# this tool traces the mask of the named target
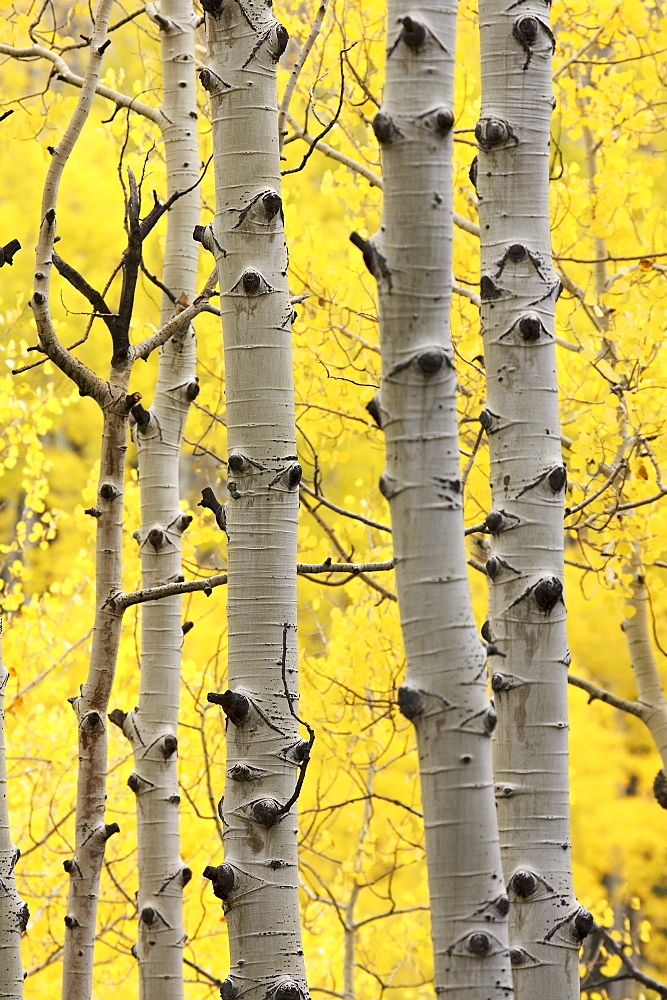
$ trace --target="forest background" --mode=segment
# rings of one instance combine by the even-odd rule
[[[645,569],[655,653],[664,663],[666,546],[663,411],[667,252],[664,119],[667,31],[662,3],[562,3],[553,9],[555,110],[552,125],[552,218],[555,264],[565,287],[557,308],[562,421],[569,481],[566,550],[571,673],[622,698],[637,694],[622,631],[638,550]],[[68,879],[61,862],[71,855],[76,749],[74,717],[67,702],[84,679],[92,616],[93,520],[83,513],[95,500],[99,414],[48,364],[12,375],[35,360],[30,292],[43,177],[77,95],[66,83],[50,79],[51,63],[5,61],[2,66],[3,122],[2,243],[16,237],[24,248],[0,275],[3,330],[0,412],[2,600],[5,662],[11,674],[6,697],[11,832],[23,855],[16,876],[32,914],[24,940],[27,997],[56,991]],[[370,123],[381,100],[385,39],[382,4],[337,2],[284,4],[279,13],[291,36],[279,70],[279,95],[319,9],[323,23],[290,105],[286,143],[283,187],[292,295],[300,299],[293,335],[300,461],[305,469],[298,557],[305,562],[345,558],[377,563],[392,558],[386,504],[377,485],[385,461],[382,438],[365,408],[380,381],[375,285],[348,239],[351,231],[374,232],[382,205],[379,156]],[[430,950],[416,757],[410,728],[394,707],[404,665],[391,573],[361,579],[300,581],[301,713],[316,729],[317,741],[300,802],[304,945],[313,995],[342,995],[352,979],[358,996],[430,996]],[[576,894],[600,923],[628,941],[658,978],[667,976],[666,819],[652,792],[661,756],[642,721],[571,688],[572,838]],[[225,974],[225,931],[218,903],[199,873],[220,856],[221,830],[216,808],[224,771],[224,733],[218,709],[206,703],[206,692],[225,689],[225,588],[185,597],[182,618],[195,624],[185,637],[179,741],[183,858],[195,874],[185,893],[187,997],[213,996]],[[59,236],[66,256],[94,285],[103,286],[124,247],[122,178],[129,165],[149,190],[165,191],[159,135],[152,122],[99,99],[68,166],[60,196]],[[465,222],[455,233],[453,332],[459,373],[462,463],[467,467],[466,524],[482,523],[489,509],[487,453],[478,435],[484,390],[477,294],[476,199],[469,175],[480,99],[476,10],[463,2],[458,34],[454,209]],[[205,485],[221,489],[225,464],[224,380],[218,319],[202,315],[196,320],[200,390],[186,432],[183,509],[195,518],[184,538],[185,574],[194,577],[225,570],[225,545],[211,518],[196,505]],[[136,990],[134,798],[125,784],[132,765],[123,734],[112,733],[108,817],[122,828],[108,845],[101,897],[95,996]],[[142,11],[118,3],[114,20],[127,18],[105,56],[103,83],[151,105],[159,103],[159,61],[155,27]],[[4,9],[6,44],[29,45],[31,29],[82,73],[89,13],[84,5]],[[137,699],[140,614],[132,609],[125,618],[113,707],[130,708]],[[63,283],[53,303],[57,332],[69,344],[84,331],[86,303]],[[141,574],[132,532],[139,526],[136,473],[131,467],[126,497],[125,591],[138,589]],[[144,278],[132,336],[141,340],[157,325],[160,293]],[[95,331],[78,353],[95,368],[109,349]],[[478,622],[485,620],[486,580],[471,566]],[[132,388],[151,398],[155,359],[135,374]],[[206,94],[201,90],[201,164],[211,153]],[[201,179],[202,225],[213,217],[212,174]],[[159,274],[162,232],[158,229],[146,249],[147,269]],[[470,535],[471,562],[484,560],[484,535]],[[330,125],[322,144],[301,164],[313,137]],[[616,997],[639,996],[634,985],[619,984]],[[621,962],[610,958],[601,973],[614,976]],[[200,287],[212,261],[202,252]]]

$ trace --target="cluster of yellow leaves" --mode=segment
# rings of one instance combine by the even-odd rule
[[[662,344],[667,318],[667,257],[650,256],[667,250],[661,130],[667,24],[657,8],[624,0],[593,5],[574,0],[555,9],[556,52],[552,214],[556,265],[567,284],[557,312],[559,357],[569,508],[587,504],[568,518],[568,605],[574,670],[628,698],[635,693],[620,630],[622,618],[631,546],[642,545],[658,638],[663,634],[667,553],[664,500],[619,512],[617,507],[661,495],[665,466]],[[66,703],[85,676],[92,618],[94,523],[83,514],[94,498],[99,419],[90,401],[78,401],[50,365],[12,378],[8,369],[36,360],[28,298],[41,180],[73,103],[65,84],[48,84],[49,64],[4,64],[4,91],[15,99],[32,94],[2,126],[5,145],[20,153],[3,159],[5,190],[22,191],[22,198],[3,205],[3,226],[27,248],[1,275],[5,337],[0,353],[2,500],[2,607],[8,618],[4,657],[12,675],[7,698],[13,833],[24,854],[17,873],[33,916],[25,939],[26,995],[56,994],[67,878],[61,864],[71,854],[76,753],[74,717]],[[393,705],[404,664],[395,602],[359,578],[341,588],[304,579],[300,589],[303,713],[318,733],[300,808],[305,947],[312,986],[342,994],[345,952],[353,948],[358,996],[378,997],[382,983],[402,996],[428,996],[431,965],[417,767],[411,734]],[[383,443],[365,409],[379,382],[375,286],[348,240],[350,231],[374,232],[381,209],[379,153],[369,124],[381,99],[385,11],[378,1],[335,0],[290,108],[299,124],[316,135],[336,112],[341,87],[340,51],[354,44],[343,60],[346,104],[324,141],[362,167],[357,171],[316,151],[300,173],[286,176],[284,192],[293,294],[305,295],[294,330],[298,430],[305,485],[373,523],[389,519],[376,483],[383,468]],[[650,791],[660,761],[642,724],[572,694],[573,836],[576,884],[582,902],[667,975],[665,897],[665,820]],[[186,893],[187,959],[221,980],[225,976],[224,926],[220,909],[198,873],[222,854],[216,808],[224,777],[224,727],[205,693],[225,686],[224,592],[184,600],[184,618],[196,624],[184,641],[182,722],[179,740],[183,802],[183,855],[196,874]],[[117,178],[119,147],[138,176],[146,164],[146,190],[165,191],[158,132],[145,119],[115,115],[99,100],[65,174],[59,223],[61,253],[101,288],[123,250],[123,200]],[[128,746],[115,730],[111,737],[109,821],[118,820],[122,834],[110,841],[102,894],[96,997],[137,989],[131,948],[136,935],[133,797],[124,785],[131,768]],[[201,395],[189,421],[184,504],[196,517],[186,537],[185,573],[208,574],[226,566],[220,534],[195,505],[203,485],[218,486],[226,452],[224,420],[224,376],[217,321],[203,316],[198,323]],[[371,524],[346,517],[306,495],[300,532],[300,559],[390,559],[390,535]],[[475,222],[476,200],[468,178],[479,93],[475,8],[461,4],[457,67],[455,211]],[[461,439],[464,461],[473,450],[484,390],[478,317],[470,299],[455,295],[451,316],[461,384]],[[113,39],[105,83],[156,105],[160,100],[157,50],[140,18]],[[137,696],[140,615],[127,613],[113,707],[130,708]],[[64,284],[54,302],[58,332],[69,343],[84,329],[86,304]],[[481,521],[488,509],[488,459],[483,443],[469,477],[466,512],[469,524]],[[140,573],[132,532],[138,525],[138,488],[133,470],[127,486],[126,589],[139,587]],[[456,284],[470,289],[478,279],[476,237],[455,231]],[[280,10],[292,38],[287,57],[293,60],[309,30],[315,4],[292,3]],[[96,328],[78,354],[103,372],[111,349]],[[157,319],[155,288],[143,284],[134,336]],[[59,45],[76,41],[87,14],[76,4],[64,19]],[[8,17],[6,41],[27,45],[32,15]],[[210,979],[189,965],[187,997],[215,995]],[[286,168],[299,166],[308,145],[298,138],[285,146]],[[485,581],[473,573],[472,584],[478,621],[485,619]],[[137,372],[136,388],[150,399],[155,360]],[[202,180],[202,223],[212,215],[212,179]],[[160,236],[147,249],[147,268],[160,273]],[[211,152],[202,92],[202,162]],[[391,575],[371,574],[372,582],[391,592]],[[603,974],[613,975],[618,963],[609,957]],[[587,503],[616,470],[616,479]]]

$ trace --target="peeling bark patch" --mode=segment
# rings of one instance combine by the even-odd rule
[[[402,134],[395,124],[390,115],[380,110],[375,116],[372,122],[372,126],[376,139],[380,145],[387,145],[402,137]]]
[[[508,263],[515,264],[519,264],[527,260],[532,263],[537,273],[544,281],[548,281],[548,276],[543,272],[544,262],[539,254],[531,250],[525,246],[517,243],[511,245],[505,252],[501,260],[496,262],[498,268],[495,277],[499,278]]]
[[[492,278],[487,275],[482,275],[480,282],[480,295],[483,302],[493,301],[502,297],[502,295],[508,291],[495,284]]]
[[[390,291],[392,288],[392,274],[385,257],[379,251],[372,241],[363,239],[357,232],[353,232],[349,238],[351,242],[361,250],[364,263],[371,274],[377,281],[386,280]]]
[[[478,164],[478,158],[476,155],[470,165],[469,172],[469,178],[472,185],[477,193]]]
[[[232,979],[229,977],[224,980],[220,989],[221,1000],[234,1000],[238,996],[239,990],[234,983]]]
[[[414,720],[418,716],[423,712],[424,708],[423,701],[420,692],[413,688],[403,684],[398,691],[398,704],[401,714],[410,721]]]
[[[303,994],[299,986],[294,980],[286,979],[277,985],[272,995],[275,1000],[302,1000]]]
[[[271,827],[283,817],[284,812],[279,802],[271,797],[265,797],[254,801],[248,805],[250,816],[256,822],[268,829]]]
[[[563,594],[563,586],[561,581],[555,577],[542,579],[535,587],[533,594],[537,606],[545,615],[549,615],[558,602],[562,602]]]
[[[436,116],[436,126],[438,131],[443,135],[448,135],[454,125],[454,116],[452,111],[447,108],[439,110]]]
[[[203,872],[203,877],[211,881],[214,894],[216,897],[224,901],[228,899],[235,887],[236,882],[234,870],[231,865],[226,862],[216,867],[212,866],[206,866]]]
[[[482,410],[479,416],[479,422],[488,435],[496,433],[499,429],[499,425],[500,419],[499,415],[493,412],[487,407]]]
[[[519,682],[512,675],[504,674],[500,672],[494,672],[491,678],[491,687],[494,692],[501,693],[512,689],[519,686]]]
[[[542,331],[546,331],[540,319],[535,314],[531,313],[523,317],[519,320],[518,327],[521,338],[528,343],[537,342],[540,338]]]
[[[380,476],[379,487],[381,493],[387,500],[391,500],[399,491],[399,485],[397,480],[384,473]]]
[[[478,931],[474,931],[462,937],[447,948],[447,955],[470,956],[478,958],[484,958],[500,952],[506,952],[506,946],[492,934]]]
[[[209,692],[207,696],[207,701],[221,706],[228,720],[234,725],[238,727],[242,726],[247,719],[250,713],[250,701],[245,695],[233,692],[229,689],[222,694],[213,692]]]
[[[533,896],[537,892],[538,886],[538,879],[532,872],[524,870],[518,870],[511,878],[508,885],[508,889],[515,894],[518,898],[527,899]]]
[[[426,375],[433,375],[440,371],[440,370],[448,359],[443,350],[429,350],[421,353],[416,359],[418,368]]]
[[[462,502],[462,485],[460,479],[450,479],[442,477],[434,477],[433,481],[436,485],[438,497],[443,500],[448,508],[460,507]]]
[[[654,795],[658,803],[663,809],[667,809],[667,775],[663,769],[660,769],[655,778],[653,785],[653,789]]]
[[[539,23],[536,17],[525,15],[518,18],[513,27],[513,36],[521,45],[526,55],[526,59],[522,68],[524,72],[529,68],[533,53],[532,48],[538,37],[539,31]]]
[[[367,411],[379,429],[382,430],[382,417],[379,399],[378,395],[376,394],[365,407]]]
[[[477,124],[475,130],[475,136],[480,147],[486,152],[499,148],[518,144],[519,140],[511,126],[506,120],[492,118],[482,118]]]

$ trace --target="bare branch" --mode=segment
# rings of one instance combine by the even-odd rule
[[[300,489],[316,500],[321,504],[337,513],[355,520],[362,522],[370,527],[384,532],[391,533],[391,528],[388,526],[359,514],[352,512],[333,503],[320,494],[316,492],[302,482]]]
[[[280,142],[282,147],[284,137],[285,119],[289,110],[289,106],[301,72],[316,40],[319,35],[324,17],[328,6],[328,0],[321,0],[320,4],[312,24],[311,30],[303,44],[297,58],[294,63],[283,97],[279,110],[278,127]]]
[[[643,973],[626,953],[624,947],[617,943],[609,931],[605,928],[598,924],[594,924],[595,929],[603,939],[605,948],[618,957],[633,979],[659,994],[659,996],[667,998],[667,985]]]
[[[196,580],[184,581],[176,581],[159,586],[126,593],[118,593],[109,598],[106,603],[117,613],[122,614],[127,607],[171,596],[203,591],[208,597],[214,588],[226,584],[228,579],[226,573],[221,573]],[[348,574],[353,577],[370,572],[380,572],[392,570],[394,566],[393,560],[382,562],[356,563],[335,563],[329,558],[320,563],[297,563],[297,573],[301,575],[310,575],[336,573]]]
[[[331,159],[341,163],[369,181],[370,185],[381,189],[383,185],[381,176],[377,174],[363,164],[329,145],[302,128],[297,120],[287,112],[286,119],[294,130],[295,137],[302,139]],[[457,227],[479,238],[479,226],[470,220],[456,212],[453,212],[453,221]]]
[[[608,704],[615,708],[637,717],[643,720],[645,715],[645,707],[638,702],[625,699],[610,692],[602,688],[590,681],[572,674],[568,674],[568,683],[585,691],[589,696],[589,703],[599,700]]]
[[[0,43],[0,53],[19,60],[32,60],[38,58],[44,59],[54,64],[52,74],[56,79],[80,88],[84,87],[85,79],[74,73],[61,55],[43,46],[36,44],[21,48]],[[159,126],[163,125],[163,117],[160,110],[152,107],[137,99],[124,94],[96,81],[94,85],[94,93],[112,102],[118,107],[127,108],[149,119]]]

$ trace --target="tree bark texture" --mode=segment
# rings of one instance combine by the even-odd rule
[[[503,865],[510,898],[510,941],[517,1000],[572,1000],[579,995],[578,947],[591,925],[591,915],[578,905],[573,892],[569,825],[567,679],[569,661],[563,593],[563,505],[566,477],[561,454],[554,332],[554,308],[561,286],[552,268],[548,201],[550,120],[552,108],[551,65],[553,42],[546,3],[480,0],[482,107],[476,133],[479,149],[476,171],[482,248],[481,307],[488,403],[480,418],[489,440],[492,506],[486,522],[491,535],[491,555],[486,565],[490,590],[488,635],[492,684],[499,720],[495,757],[496,787]]]
[[[185,940],[182,906],[183,888],[192,875],[180,857],[177,742],[182,636],[180,594],[144,604],[142,614],[140,694],[137,708],[119,720],[134,749],[134,770],[129,782],[137,798],[139,935],[136,947],[142,1000],[181,1000],[183,993],[183,947]],[[180,510],[179,468],[182,438],[190,402],[197,396],[195,336],[192,325],[161,347],[156,390],[150,410],[136,412],[135,435],[138,454],[142,528],[137,532],[142,564],[142,587],[149,588],[165,584],[181,575],[181,535],[191,519]],[[160,118],[166,165],[168,195],[195,187],[200,169],[196,121],[195,18],[190,0],[164,0],[153,16],[160,28],[163,76],[163,100]],[[164,326],[181,307],[195,298],[198,249],[192,235],[199,218],[199,193],[196,187],[175,201],[168,213],[165,255],[161,280],[172,295],[163,294],[160,326]]]
[[[77,788],[74,856],[63,863],[70,877],[63,964],[63,997],[69,1000],[88,1000],[92,993],[92,975],[99,883],[107,839],[119,830],[118,825],[104,823],[107,765],[107,713],[119,646],[122,617],[106,604],[108,598],[121,589],[121,559],[124,474],[127,445],[127,384],[131,367],[129,363],[112,371],[109,382],[109,400],[105,410],[98,490],[95,511],[97,530],[95,616],[88,676],[79,696],[71,699],[78,721],[79,769]]]
[[[21,934],[25,931],[29,917],[28,908],[17,893],[14,870],[21,853],[11,840],[7,796],[6,751],[4,717],[4,696],[9,674],[3,663],[0,643],[0,996],[9,1000],[23,1000],[23,971],[20,947]],[[3,627],[0,621],[0,634]]]
[[[468,585],[456,403],[457,386],[449,322],[452,279],[452,192],[453,92],[456,4],[447,0],[425,6],[394,0],[389,5],[386,86],[383,104],[373,123],[382,151],[384,203],[381,229],[368,243],[353,235],[378,283],[383,383],[375,408],[386,439],[386,468],[379,484],[390,505],[400,615],[407,656],[406,680],[399,692],[399,707],[415,726],[420,766],[437,994],[476,1000],[507,998],[512,992],[507,923],[509,903],[503,884],[494,797],[491,746],[495,715],[486,690],[485,653],[474,622]]]
[[[296,455],[291,350],[291,319],[281,197],[275,67],[287,43],[287,33],[263,0],[211,0],[205,4],[209,57],[200,77],[211,98],[217,210],[210,234],[217,258],[224,340],[228,441],[228,692],[218,698],[227,712],[227,778],[221,812],[224,824],[225,863],[205,870],[218,897],[222,899],[229,931],[231,968],[221,992],[227,998],[294,1000],[307,995],[298,910],[296,816],[291,802],[308,744],[299,734],[296,713],[298,686],[296,635],[296,539],[300,470]]]
[[[667,809],[667,704],[654,654],[652,632],[649,617],[649,595],[638,551],[632,565],[635,573],[631,586],[631,592],[627,602],[629,616],[623,621],[623,628],[627,642],[638,693],[638,704],[641,708],[641,717],[651,734],[662,760],[662,768],[657,777],[654,787],[657,799],[663,807]]]
[[[66,1000],[89,1000],[91,993],[98,895],[106,842],[118,829],[117,824],[104,823],[107,763],[107,738],[106,717],[120,639],[121,617],[106,601],[121,589],[121,546],[125,456],[127,447],[128,383],[133,359],[129,353],[118,359],[105,383],[63,347],[55,332],[49,310],[50,280],[57,227],[57,202],[59,186],[66,163],[90,113],[107,40],[111,0],[102,0],[97,7],[88,63],[77,105],[59,143],[52,154],[44,186],[32,301],[39,341],[46,355],[77,384],[82,395],[93,397],[103,412],[103,430],[97,503],[89,511],[96,519],[96,588],[92,646],[87,679],[79,696],[71,699],[78,721],[79,768],[77,785],[74,856],[63,863],[70,878],[64,940],[62,994]]]

